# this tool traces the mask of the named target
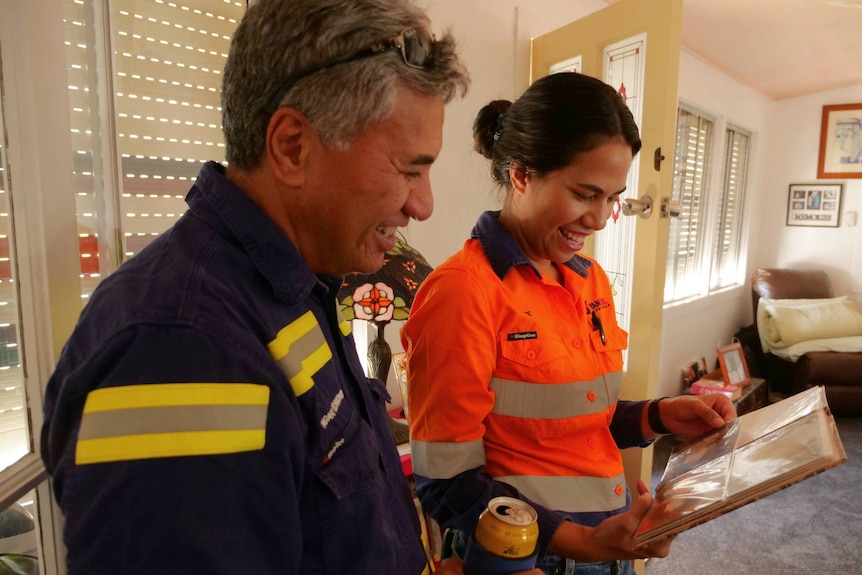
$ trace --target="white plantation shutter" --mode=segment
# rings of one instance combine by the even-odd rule
[[[743,213],[748,164],[750,135],[737,129],[730,128],[726,129],[725,155],[721,203],[715,222],[716,234],[712,258],[711,289],[716,289],[740,283],[740,253],[743,243],[742,233]]]
[[[72,130],[75,149],[75,171],[81,259],[82,297],[87,298],[97,283],[123,260],[134,255],[177,220],[186,211],[184,197],[204,160],[225,161],[220,104],[221,74],[232,35],[246,8],[244,0],[116,0],[96,2],[89,0],[66,0],[66,33]]]
[[[716,120],[681,106],[678,110],[673,198],[680,202],[681,212],[679,218],[671,218],[665,293],[665,304],[671,304],[705,296],[715,291],[742,283],[745,264],[742,250],[745,244],[743,221],[747,172],[750,149],[750,134],[738,128],[727,126],[723,119]],[[722,147],[714,144],[716,132],[725,134],[724,154],[713,153]]]
[[[705,211],[708,169],[713,125],[710,120],[679,108],[678,112],[674,167],[674,181],[673,198],[679,201],[681,206],[680,216],[670,220],[670,238],[668,252],[668,263],[665,286],[665,302],[669,303],[697,295],[700,291],[700,278],[703,273],[703,237],[705,233]]]

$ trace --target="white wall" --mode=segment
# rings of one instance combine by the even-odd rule
[[[862,102],[862,83],[852,87],[776,102],[767,129],[772,136],[763,171],[771,175],[763,184],[769,207],[762,215],[762,230],[757,249],[752,255],[754,264],[764,267],[783,267],[823,269],[829,273],[837,294],[851,294],[857,303],[862,303],[862,224],[851,228],[845,224],[844,215],[848,212],[862,213],[862,179],[817,180],[817,168],[822,109],[824,105],[855,103]],[[844,183],[840,228],[810,228],[785,225],[789,184],[809,182]]]
[[[759,243],[758,234],[771,235],[763,220],[763,207],[767,202],[766,183],[773,179],[766,164],[771,137],[768,132],[769,120],[774,104],[769,98],[743,85],[685,51],[680,58],[679,99],[715,117],[723,116],[727,121],[752,132],[752,156],[750,160],[745,218],[750,234],[747,247],[749,267],[745,280],[749,279],[752,262],[762,265],[763,260],[753,254]],[[681,367],[694,359],[704,357],[710,370],[715,367],[716,348],[729,344],[734,333],[741,327],[750,323],[751,293],[746,285],[688,303],[666,308],[663,317],[659,396],[671,396],[682,392]]]
[[[491,181],[489,161],[473,150],[472,124],[480,108],[494,99],[515,100],[522,90],[521,79],[528,76],[530,38],[543,34],[606,6],[602,0],[535,0],[518,2],[510,0],[425,0],[436,32],[450,28],[459,42],[460,51],[471,75],[472,83],[467,98],[450,103],[446,110],[443,150],[432,170],[432,182],[435,200],[434,214],[427,222],[412,222],[407,233],[408,242],[420,251],[434,267],[461,248],[482,211],[499,207],[500,197]]]

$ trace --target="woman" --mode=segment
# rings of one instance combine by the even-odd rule
[[[501,212],[484,212],[462,249],[434,271],[420,287],[401,337],[408,358],[410,431],[413,462],[423,508],[442,525],[456,530],[454,549],[460,555],[482,509],[493,496],[508,495],[530,502],[539,513],[539,564],[544,573],[634,573],[629,559],[668,554],[670,542],[635,550],[634,531],[652,499],[642,481],[633,506],[625,484],[620,448],[648,445],[661,432],[693,437],[723,425],[736,414],[725,396],[692,396],[633,402],[618,400],[627,334],[616,324],[612,293],[606,274],[594,260],[578,254],[588,236],[603,228],[626,185],[627,173],[641,145],[638,129],[622,98],[607,84],[582,74],[564,73],[537,80],[514,104],[495,100],[480,111],[474,124],[475,149],[491,160],[492,176],[507,194]]]

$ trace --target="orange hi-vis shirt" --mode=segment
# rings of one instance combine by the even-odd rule
[[[563,266],[564,285],[540,274],[528,261],[521,250],[490,211],[481,218],[474,233],[461,250],[432,272],[419,289],[401,336],[408,360],[408,408],[414,471],[423,478],[445,482],[477,468],[533,504],[552,510],[576,514],[597,512],[597,521],[626,507],[626,491],[620,448],[645,444],[639,425],[643,403],[619,402],[626,412],[624,438],[615,437],[614,424],[621,382],[622,351],[627,345],[627,333],[616,324],[612,293],[606,274],[593,260],[579,255]],[[468,503],[463,501],[445,505],[460,507]]]

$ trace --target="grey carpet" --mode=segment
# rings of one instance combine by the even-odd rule
[[[832,469],[682,533],[677,537],[667,558],[647,560],[646,575],[709,575],[738,574],[799,575],[818,574],[862,574],[862,418],[836,417],[839,434],[848,457],[846,462]],[[672,441],[664,437],[655,447],[652,482],[654,489],[664,468]]]

